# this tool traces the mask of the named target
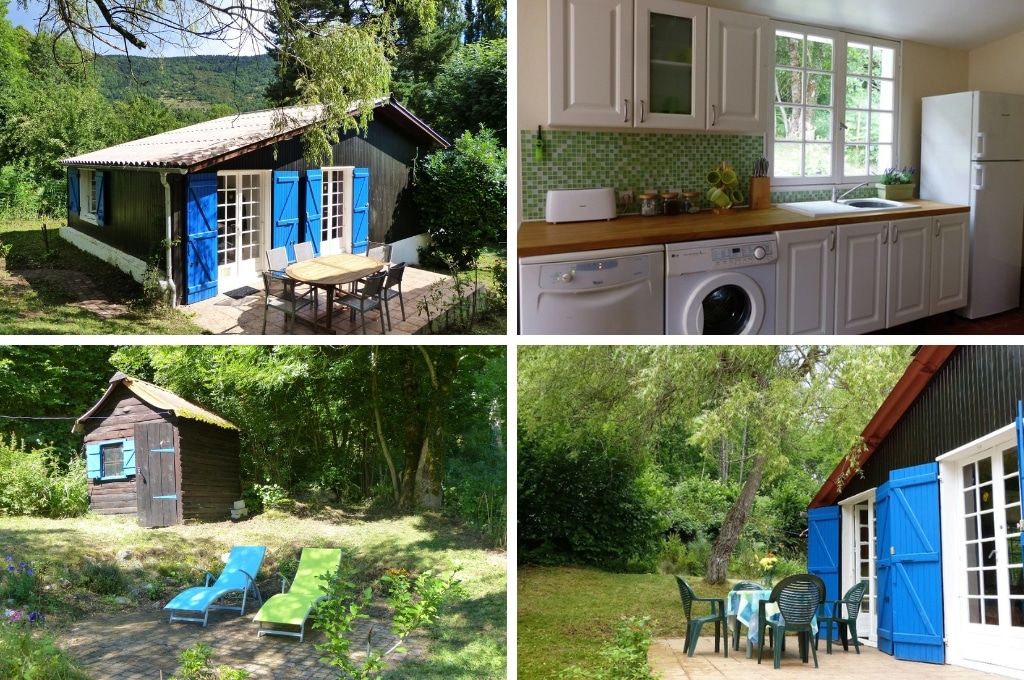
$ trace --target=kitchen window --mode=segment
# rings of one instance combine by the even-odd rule
[[[867,181],[896,164],[896,158],[900,48],[896,42],[795,25],[775,23],[773,128],[768,135],[769,154],[773,159],[773,183],[780,185],[834,184]]]

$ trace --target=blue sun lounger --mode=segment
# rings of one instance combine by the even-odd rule
[[[170,622],[178,621],[201,622],[205,627],[210,609],[237,610],[244,616],[246,599],[250,592],[255,596],[262,606],[262,599],[254,579],[261,565],[266,550],[265,546],[237,546],[232,548],[228,561],[219,577],[211,584],[213,576],[209,571],[206,575],[206,585],[189,588],[178,595],[165,605],[164,610],[170,610]],[[213,604],[227,594],[242,593],[241,607]],[[176,615],[176,612],[185,612],[193,616]]]

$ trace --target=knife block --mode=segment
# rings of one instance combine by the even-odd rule
[[[765,209],[770,207],[770,177],[752,177],[750,182],[749,201],[749,205],[751,210]]]

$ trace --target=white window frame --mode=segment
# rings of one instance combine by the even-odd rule
[[[858,635],[867,637],[862,643],[866,643],[870,646],[877,646],[877,579],[876,530],[877,522],[875,512],[876,487],[844,500],[840,504],[842,514],[841,529],[842,538],[841,579],[839,596],[843,595],[851,586],[860,581],[862,577],[859,572],[859,554],[857,549],[860,543],[857,533],[857,519],[855,515],[858,505],[867,502],[869,515],[869,540],[868,544],[869,554],[869,586],[865,597],[870,600],[868,611],[870,622],[866,627],[858,626]]]
[[[96,190],[95,186],[96,178],[96,170],[84,168],[80,170],[79,181],[79,216],[81,220],[95,225],[98,223],[96,199]]]
[[[260,274],[267,266],[266,255],[271,239],[272,174],[270,170],[239,170],[235,171],[217,171],[218,181],[217,197],[218,207],[217,244],[219,281],[218,285],[222,290],[245,282]],[[221,220],[219,216],[221,190],[220,186],[221,178],[231,176],[236,177],[236,204],[241,204],[242,175],[254,175],[260,177],[258,229],[259,246],[255,257],[246,260],[236,259],[233,263],[221,264],[220,259]],[[239,212],[234,218],[236,225],[244,218]],[[242,247],[236,243],[236,248]]]
[[[772,185],[781,187],[808,188],[876,181],[876,175],[865,174],[845,175],[845,124],[847,111],[845,97],[847,74],[847,47],[851,42],[892,49],[895,53],[893,84],[893,120],[892,161],[894,166],[899,166],[899,149],[902,48],[902,42],[804,25],[778,21],[771,21],[772,56],[771,75],[773,86],[769,92],[769,106],[768,127],[766,131],[766,154],[771,161],[773,170]],[[780,31],[799,33],[832,39],[833,45],[832,92],[833,96],[831,122],[831,166],[829,175],[792,177],[775,175],[774,171],[778,169],[775,153],[775,100],[776,66],[774,57],[776,33]]]

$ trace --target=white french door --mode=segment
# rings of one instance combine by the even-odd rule
[[[1024,644],[1024,573],[1018,524],[1021,518],[1021,504],[1015,428],[1011,425],[939,459],[945,481],[940,502],[943,506],[943,551],[947,630],[951,655],[957,660],[1024,672],[1018,651]]]
[[[218,272],[218,287],[224,291],[253,281],[264,267],[264,249],[269,242],[270,171],[223,171],[218,173],[217,206]]]
[[[353,178],[353,166],[322,168],[321,254],[327,254],[351,252],[352,224],[353,207],[352,200]]]
[[[852,586],[862,580],[866,580],[868,584],[857,620],[858,639],[877,642],[876,630],[877,626],[875,550],[875,516],[874,489],[843,503],[843,555],[841,596]]]

